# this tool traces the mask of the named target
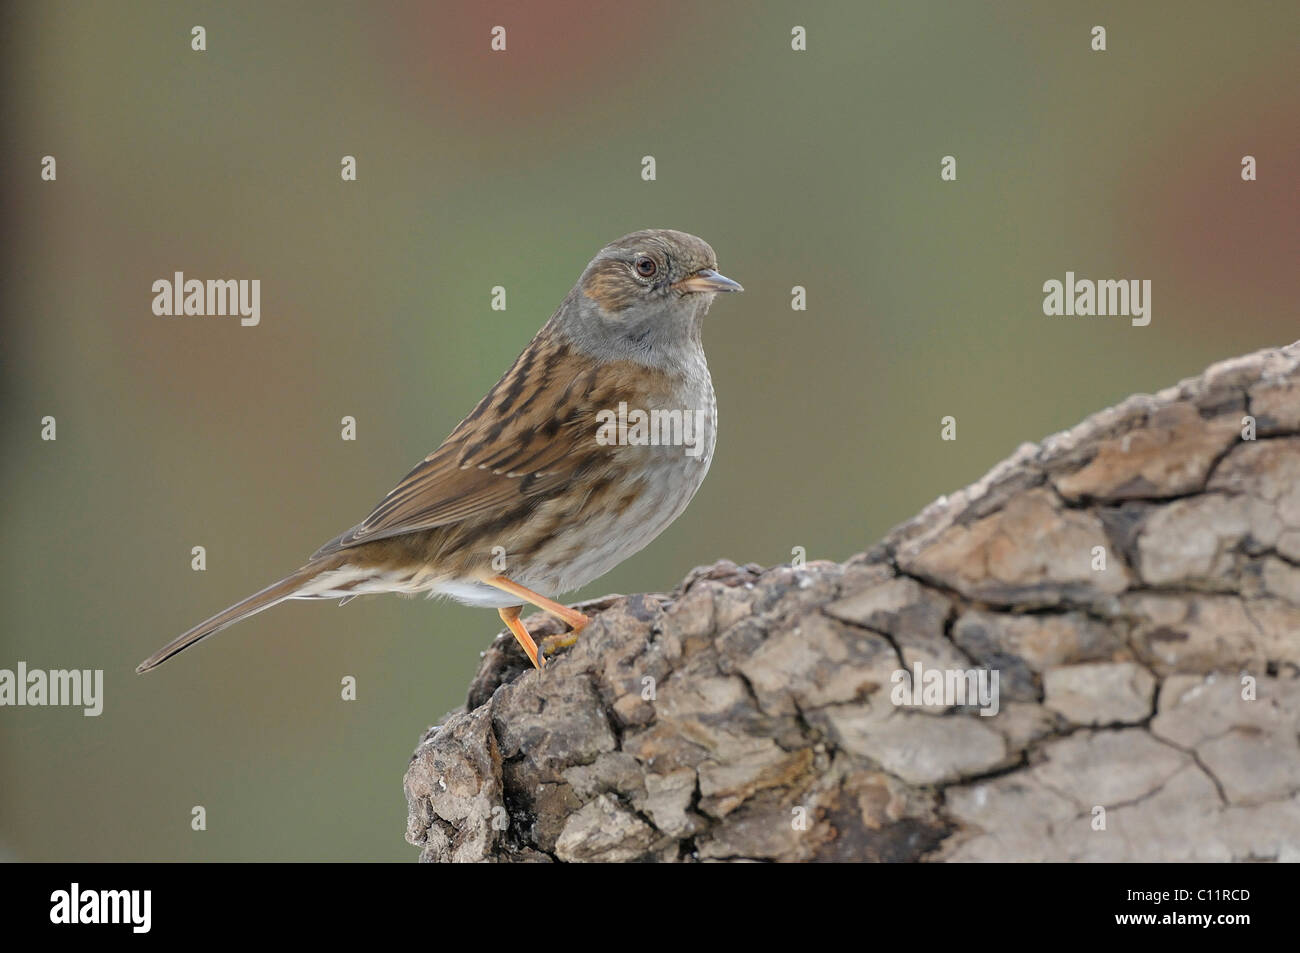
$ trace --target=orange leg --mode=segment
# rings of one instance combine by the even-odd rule
[[[498,609],[500,617],[514,636],[530,660],[539,671],[544,663],[544,658],[539,658],[538,649],[536,644],[519,618],[522,606],[516,606]]]
[[[565,634],[550,636],[542,640],[542,652],[538,656],[536,645],[518,620],[519,607],[509,610],[499,610],[502,618],[533,661],[535,666],[540,669],[545,660],[545,656],[560,648],[569,647],[576,642],[578,635],[590,620],[585,614],[560,604],[500,575],[482,580],[487,584],[518,597],[552,615],[569,625],[573,631]],[[507,611],[514,611],[513,621],[506,616]]]
[[[504,576],[499,575],[482,580],[487,584],[518,597],[527,603],[535,606],[560,619],[576,631],[580,631],[589,621],[588,617],[582,613],[558,603],[510,580]]]

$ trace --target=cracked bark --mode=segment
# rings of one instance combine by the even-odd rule
[[[408,839],[428,861],[972,860],[1300,860],[1300,342],[1227,361],[1156,395],[1136,395],[1039,444],[1025,444],[978,482],[931,505],[876,546],[846,561],[766,568],[722,562],[693,571],[673,593],[606,597],[585,607],[594,619],[577,645],[537,677],[506,632],[488,650],[463,706],[425,733],[407,770]],[[893,675],[918,663],[926,670],[995,669],[999,678],[999,711],[892,703]],[[539,637],[559,626],[534,618]]]

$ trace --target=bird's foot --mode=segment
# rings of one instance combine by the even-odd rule
[[[565,619],[572,627],[570,631],[545,637],[538,644],[538,657],[543,661],[562,649],[570,648],[577,642],[582,631],[590,621],[589,617],[575,610],[568,610],[570,617]]]
[[[539,658],[548,659],[560,650],[573,646],[579,640],[577,631],[544,637],[539,643]]]

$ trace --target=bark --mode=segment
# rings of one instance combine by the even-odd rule
[[[504,632],[487,653],[464,706],[425,733],[406,774],[410,840],[429,861],[980,860],[1300,860],[1300,342],[1228,361],[1155,396],[1138,395],[1038,444],[1026,444],[977,483],[932,504],[877,545],[847,561],[764,568],[723,562],[693,572],[671,593],[608,597],[589,605],[593,619],[579,642],[538,677]],[[998,673],[997,714],[980,714],[980,704],[897,704],[918,662],[923,671]],[[533,619],[540,635],[559,628]]]

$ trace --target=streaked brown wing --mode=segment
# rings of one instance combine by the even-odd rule
[[[538,337],[472,412],[438,448],[408,473],[363,522],[319,549],[312,559],[355,545],[489,515],[496,515],[518,500],[551,495],[562,490],[579,470],[615,449],[596,444],[597,412],[616,406],[619,400],[635,399],[643,376],[607,363],[597,370],[589,358],[573,352],[567,345]]]

